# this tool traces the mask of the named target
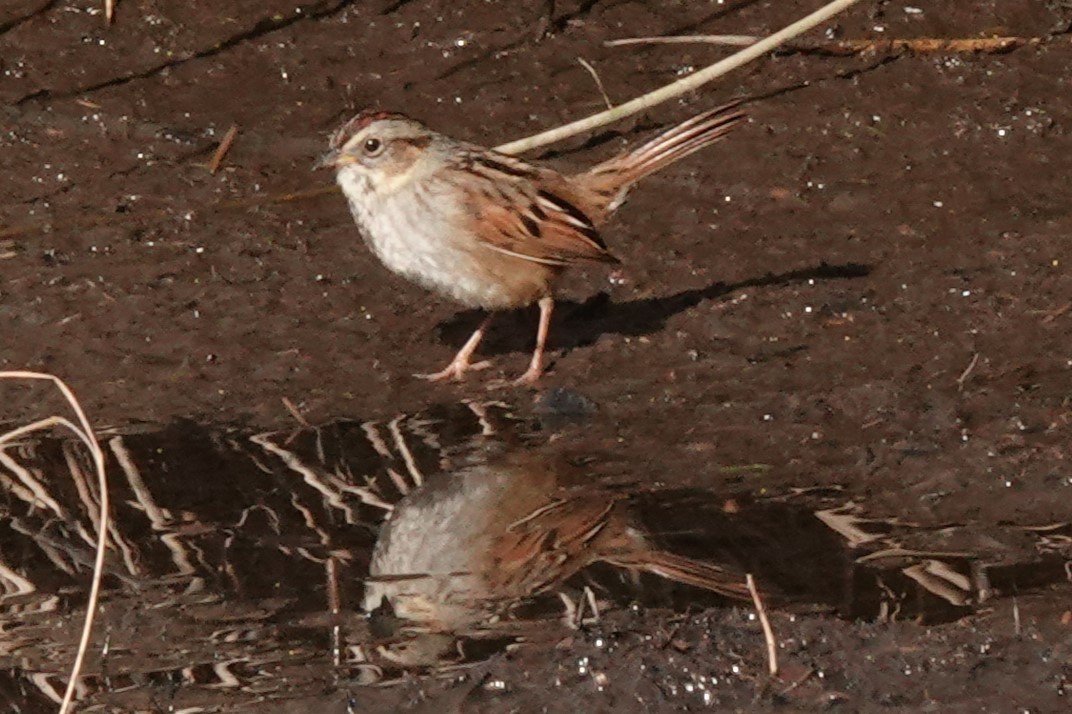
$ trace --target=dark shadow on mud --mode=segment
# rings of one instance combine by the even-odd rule
[[[603,335],[614,334],[633,337],[653,334],[662,330],[668,319],[705,301],[719,299],[748,288],[777,287],[808,282],[863,278],[869,275],[875,266],[855,263],[832,265],[823,262],[817,266],[780,273],[772,273],[734,283],[715,282],[705,287],[686,290],[663,297],[647,298],[614,303],[606,292],[601,292],[582,302],[567,300],[557,301],[548,348],[553,351],[566,350],[593,344]],[[536,322],[536,309],[525,308],[500,313],[479,353],[483,355],[496,355],[530,350],[533,342]],[[484,318],[485,312],[468,309],[437,325],[440,337],[453,347],[460,348]]]

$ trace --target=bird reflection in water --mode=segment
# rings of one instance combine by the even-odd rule
[[[363,602],[374,633],[388,636],[400,632],[481,634],[487,637],[524,628],[517,609],[545,595],[559,595],[566,604],[567,622],[577,617],[576,607],[565,593],[567,583],[594,563],[609,565],[633,577],[644,572],[732,599],[749,599],[744,572],[661,548],[642,521],[640,504],[659,493],[625,485],[595,485],[584,469],[564,459],[494,444],[469,457],[459,469],[435,475],[396,504],[373,551]],[[418,648],[410,641],[403,656],[398,648],[385,650],[400,659],[422,658],[450,640],[441,636],[424,638]]]

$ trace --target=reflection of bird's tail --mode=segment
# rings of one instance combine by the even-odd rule
[[[636,557],[616,558],[610,562],[620,567],[642,570],[677,582],[704,589],[729,597],[739,599],[750,599],[750,594],[743,576],[713,564],[677,555],[664,551],[645,551]]]
[[[738,109],[739,103],[734,102],[703,113],[675,126],[633,150],[608,160],[579,175],[574,178],[598,194],[602,194],[609,203],[607,211],[613,211],[622,202],[629,187],[638,180],[719,140],[732,130],[746,115]]]

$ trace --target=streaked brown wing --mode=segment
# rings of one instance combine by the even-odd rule
[[[465,207],[479,224],[487,248],[542,264],[562,266],[586,262],[615,263],[620,262],[609,251],[589,217],[570,199],[567,181],[552,171],[535,167],[512,157],[483,152],[472,152],[467,155],[464,167],[474,179],[468,189]]]
[[[495,546],[496,555],[505,563],[518,564],[522,567],[495,569],[495,577],[499,579],[498,586],[509,592],[527,595],[543,592],[569,578],[592,561],[593,553],[590,548],[593,542],[608,525],[610,515],[616,504],[616,498],[603,494],[593,496],[568,498],[552,501],[511,525]]]

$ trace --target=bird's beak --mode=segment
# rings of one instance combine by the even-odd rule
[[[313,165],[312,170],[317,171],[315,170],[335,168],[338,165],[340,156],[339,151],[332,149],[322,155]]]

